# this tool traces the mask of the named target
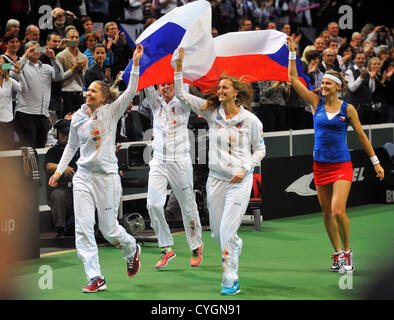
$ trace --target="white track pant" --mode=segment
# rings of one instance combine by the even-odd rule
[[[222,287],[231,287],[234,282],[238,280],[238,262],[242,247],[242,240],[238,237],[237,232],[240,226],[248,205],[253,181],[253,174],[248,174],[241,183],[236,183],[230,184],[229,181],[220,180],[209,176],[207,183],[207,204],[209,212],[210,224],[212,238],[216,239],[221,248],[222,254],[223,270]]]
[[[153,158],[149,164],[150,168],[148,184],[147,209],[151,220],[151,226],[154,230],[158,238],[158,246],[163,247],[170,246],[174,244],[170,229],[165,219],[164,208],[166,200],[168,182],[181,208],[183,222],[187,241],[191,250],[198,248],[201,244],[201,236],[202,230],[193,187],[193,170],[190,158],[184,161],[174,162],[163,161]]]
[[[95,209],[97,208],[99,228],[106,240],[112,244],[120,248],[123,254],[126,258],[134,255],[136,248],[136,241],[118,222],[117,218],[122,190],[119,174],[83,174],[77,171],[73,179],[74,208],[75,214],[75,233],[77,254],[83,263],[85,272],[88,279],[98,276],[102,276],[99,263],[98,249],[94,234],[95,216]]]

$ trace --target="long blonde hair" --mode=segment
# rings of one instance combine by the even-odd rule
[[[227,79],[231,81],[234,89],[238,91],[238,94],[235,102],[237,106],[242,105],[251,112],[251,105],[253,98],[253,90],[250,84],[242,81],[243,76],[239,79],[235,77],[223,74],[219,79],[218,84],[222,80]],[[202,110],[213,110],[219,107],[220,103],[217,94],[217,86],[209,90],[209,96],[205,105]]]

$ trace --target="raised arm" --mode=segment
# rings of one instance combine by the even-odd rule
[[[139,76],[139,61],[143,54],[143,46],[140,44],[138,44],[134,52],[133,57],[133,64],[131,72],[127,89],[112,103],[108,107],[109,112],[113,115],[117,122],[120,118],[126,110],[135,95],[137,91]]]
[[[207,112],[201,110],[206,105],[206,100],[200,98],[196,96],[192,95],[188,93],[183,90],[183,74],[182,72],[183,68],[184,48],[179,48],[178,56],[175,61],[176,65],[174,77],[174,82],[175,96],[181,101],[182,105],[190,109],[196,113],[199,114],[205,118],[207,117]]]
[[[304,101],[311,105],[312,110],[313,114],[320,100],[319,96],[307,89],[304,85],[299,79],[296,64],[295,55],[295,51],[293,41],[290,36],[287,39],[288,43],[289,55],[293,55],[295,59],[289,59],[289,65],[288,69],[289,75],[289,80],[291,84],[296,91]]]

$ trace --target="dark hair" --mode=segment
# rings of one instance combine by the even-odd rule
[[[56,136],[58,139],[58,133],[60,132],[65,135],[67,135],[69,134],[70,126],[71,121],[69,120],[64,119],[60,119],[54,123],[54,128],[56,131]]]
[[[83,16],[80,20],[80,22],[82,25],[89,21],[93,21],[92,20],[89,16]]]
[[[20,40],[18,33],[19,32],[14,31],[10,31],[6,33],[3,38],[3,43],[7,43],[11,40],[15,38],[17,38],[19,42]]]
[[[92,49],[92,53],[94,53],[97,48],[104,48],[106,53],[107,53],[107,49],[105,45],[101,43],[97,43]]]
[[[354,54],[354,50],[350,45],[346,43],[346,44],[341,45],[338,50],[338,54],[341,56],[343,56],[344,52],[350,48],[351,48],[352,54],[353,56]]]
[[[98,36],[94,33],[88,33],[84,36],[83,41],[83,46],[87,48],[87,43],[88,39],[92,37],[96,39],[99,43],[100,40]]]
[[[320,51],[316,50],[311,50],[306,53],[305,58],[309,64],[310,62],[310,61],[318,57],[321,61],[321,56],[322,58]]]
[[[60,36],[59,32],[55,31],[50,32],[47,36],[47,41],[50,41],[53,34],[54,35]]]

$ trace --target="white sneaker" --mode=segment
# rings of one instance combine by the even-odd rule
[[[340,266],[340,271],[347,272],[352,272],[355,268],[352,249],[348,251],[343,251],[339,258],[341,260],[340,262],[341,268]]]

